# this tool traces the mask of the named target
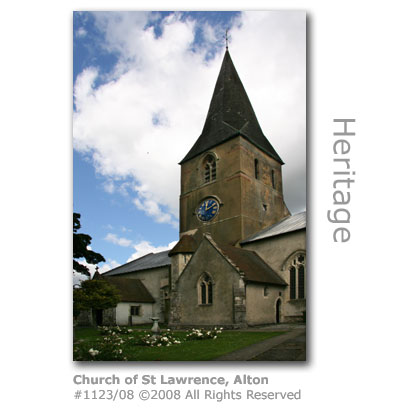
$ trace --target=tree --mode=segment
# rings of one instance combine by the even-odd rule
[[[105,262],[104,257],[100,254],[89,249],[88,248],[91,242],[92,237],[86,234],[76,232],[81,228],[80,219],[81,214],[77,213],[73,213],[73,269],[77,272],[86,276],[90,276],[89,269],[84,265],[74,259],[84,258],[87,263],[93,264],[97,264],[101,262]]]
[[[77,317],[80,311],[92,309],[106,309],[116,307],[120,300],[120,296],[117,288],[103,279],[95,279],[91,280],[86,280],[81,282],[81,287],[73,289],[73,297],[74,305],[73,309],[74,313],[74,317]]]

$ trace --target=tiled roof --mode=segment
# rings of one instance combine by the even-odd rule
[[[284,163],[263,133],[249,99],[232,61],[229,53],[226,49],[226,51],[205,122],[204,127],[200,136],[191,149],[181,162],[181,164],[200,154],[205,152],[213,147],[239,135],[247,139],[268,155],[275,159],[282,164]]]
[[[171,260],[169,256],[168,257],[169,250],[168,250],[157,253],[151,253],[143,256],[133,261],[127,263],[104,273],[102,277],[112,276],[144,270],[166,266],[170,266]]]
[[[151,303],[155,303],[155,300],[144,285],[141,280],[137,279],[124,278],[120,277],[107,277],[102,279],[105,280],[117,288],[119,292],[121,298],[121,302],[128,302]]]
[[[197,249],[198,245],[196,241],[193,236],[189,235],[183,235],[175,246],[175,247],[170,250],[172,251],[169,251],[168,255],[171,256],[178,253],[194,253]]]
[[[271,237],[294,231],[306,228],[306,211],[293,215],[289,216],[277,223],[266,228],[247,238],[240,243],[244,244]]]
[[[287,284],[270,266],[266,264],[260,256],[255,252],[228,245],[223,246],[219,246],[219,248],[225,256],[227,256],[230,261],[244,273],[246,281],[278,285],[281,286],[286,286]]]

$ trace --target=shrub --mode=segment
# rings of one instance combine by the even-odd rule
[[[78,345],[74,347],[74,360],[79,361],[126,361],[127,359],[124,355],[122,350],[122,346],[125,342],[123,339],[113,332],[107,335],[101,340],[97,341],[90,347],[90,343],[83,343]]]
[[[98,330],[101,335],[120,334],[128,335],[132,333],[133,331],[125,326],[121,327],[117,325],[118,326],[100,326],[99,325]]]
[[[221,326],[220,328],[215,327],[215,328],[210,330],[200,329],[196,329],[194,328],[189,331],[186,336],[186,340],[199,340],[212,339],[216,339],[218,334],[222,332],[223,328]]]
[[[152,332],[143,332],[143,334],[135,340],[135,344],[141,346],[145,346],[156,347],[176,345],[181,343],[181,341],[173,336],[169,329],[165,332],[161,333],[155,337]]]

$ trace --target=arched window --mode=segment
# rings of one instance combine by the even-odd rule
[[[305,256],[302,254],[297,254],[292,258],[290,268],[289,266],[290,280],[290,299],[305,299]]]
[[[208,305],[213,303],[213,283],[210,277],[206,272],[201,278],[199,281],[198,285],[199,289],[199,304],[204,305]]]
[[[258,179],[259,177],[259,163],[258,159],[255,159],[254,162],[254,168],[255,178]]]
[[[209,182],[215,180],[216,178],[216,161],[213,155],[210,154],[205,157],[204,162],[204,178],[205,182]]]

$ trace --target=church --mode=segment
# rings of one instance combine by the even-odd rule
[[[97,312],[97,324],[131,325],[150,322],[154,316],[171,328],[222,326],[226,328],[239,328],[266,324],[304,322],[306,315],[306,212],[290,215],[283,196],[282,169],[284,162],[263,133],[244,87],[235,68],[227,47],[201,135],[181,161],[180,222],[180,236],[175,248],[162,252],[149,254],[104,273],[99,279],[108,281],[117,287],[122,298],[116,308]]]

